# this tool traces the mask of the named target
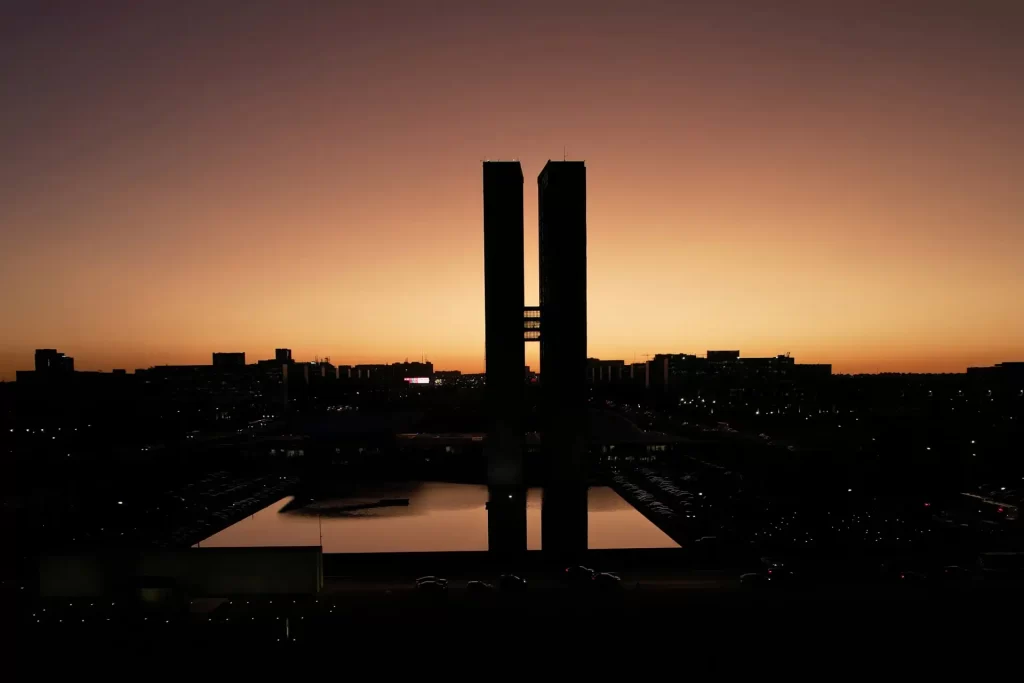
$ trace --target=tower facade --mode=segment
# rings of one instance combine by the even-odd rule
[[[541,443],[547,470],[542,517],[542,545],[546,551],[573,553],[587,550],[586,480],[583,465],[587,439],[587,320],[586,167],[583,161],[549,161],[538,177],[540,309],[543,330],[540,339],[542,406]]]
[[[488,506],[488,534],[490,550],[516,552],[526,549],[526,512],[523,482],[523,453],[524,433],[522,417],[525,387],[524,375],[525,351],[523,336],[524,283],[523,173],[519,162],[483,162],[483,190],[485,285],[485,349],[486,381],[485,396],[488,430],[485,446],[490,494]]]

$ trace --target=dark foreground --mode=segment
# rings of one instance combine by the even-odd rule
[[[796,656],[811,656],[803,650],[812,642],[837,647],[893,647],[953,638],[963,647],[983,641],[990,647],[1007,638],[1018,638],[1021,581],[969,578],[946,584],[921,577],[856,582],[823,580],[776,586],[744,582],[731,570],[623,574],[619,583],[605,587],[567,582],[560,573],[524,574],[525,585],[503,589],[499,576],[475,576],[491,586],[470,585],[466,577],[450,577],[446,590],[426,591],[415,588],[414,580],[372,576],[328,577],[315,595],[275,595],[190,598],[168,589],[146,588],[127,598],[19,598],[19,587],[5,586],[13,603],[14,639],[34,648],[59,644],[102,649],[128,647],[183,652],[196,648],[309,648],[324,652],[340,647],[357,657],[351,646],[366,642],[376,646],[415,643],[443,644],[447,650],[478,639],[486,639],[488,648],[524,648],[530,638],[543,636],[548,646],[560,642],[600,655],[602,647],[616,647],[631,641],[660,642],[733,649],[736,655],[771,642],[786,642]],[[700,656],[700,651],[690,649],[688,657]]]

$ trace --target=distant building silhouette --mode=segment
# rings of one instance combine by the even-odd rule
[[[37,349],[35,352],[35,371],[41,373],[69,373],[74,371],[74,359],[54,349]]]
[[[1024,362],[1000,362],[992,366],[982,367],[968,367],[966,370],[967,375],[972,379],[981,380],[992,380],[1000,382],[1012,381],[1019,382],[1024,382]]]
[[[15,375],[16,381],[24,385],[31,383],[55,384],[63,385],[72,380],[75,374],[74,369],[74,359],[54,349],[36,349],[34,359],[34,370],[18,370]]]
[[[245,352],[232,352],[222,353],[214,352],[212,355],[212,363],[213,367],[218,369],[241,368],[245,366]]]
[[[627,383],[632,366],[627,366],[623,360],[603,360],[592,358],[587,358],[587,381],[593,384],[600,384],[605,383],[618,384]]]
[[[291,349],[283,348],[275,349],[275,361],[279,363],[292,363],[292,354]]]
[[[526,550],[526,513],[523,483],[523,455],[524,433],[522,415],[525,386],[524,370],[525,356],[523,329],[524,302],[523,191],[524,179],[520,162],[497,162],[483,163],[483,205],[485,292],[485,342],[487,433],[486,449],[490,495],[488,506],[488,533],[490,549],[499,552],[519,552]]]
[[[763,358],[742,358],[738,350],[720,351],[708,350],[706,357],[683,353],[656,354],[647,362],[628,365],[618,360],[587,359],[586,379],[590,384],[638,384],[647,388],[666,389],[675,386],[715,379],[728,379],[736,382],[784,380],[815,380],[831,376],[832,368],[831,364],[797,364],[793,358],[786,354]]]
[[[433,364],[429,362],[406,362],[394,363],[391,367],[391,381],[396,384],[425,385],[432,385],[434,378]]]
[[[310,364],[311,368],[311,376],[318,377],[322,380],[337,380],[338,378],[337,368],[327,360],[323,359]]]
[[[371,380],[379,384],[385,384],[390,377],[390,366],[386,364],[359,364],[352,367],[351,372],[352,379],[363,384],[369,383]]]
[[[586,168],[583,161],[548,161],[538,178],[540,306],[542,329],[540,341],[541,381],[543,398],[541,444],[549,470],[545,486],[542,514],[542,547],[549,551],[571,554],[587,550],[587,525],[586,482],[583,469],[584,456],[587,451],[587,213]]]

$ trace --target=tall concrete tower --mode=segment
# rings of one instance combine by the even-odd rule
[[[542,546],[546,553],[570,555],[587,550],[587,489],[583,463],[586,450],[587,408],[586,366],[587,350],[587,282],[586,167],[583,161],[549,161],[538,177],[540,300],[541,337],[540,342],[542,405],[541,444],[547,468],[542,515]]]
[[[524,428],[522,419],[525,387],[524,369],[525,355],[523,327],[524,305],[524,264],[523,173],[519,162],[483,162],[483,207],[484,219],[486,384],[485,395],[488,423],[488,431],[485,445],[490,495],[488,506],[488,527],[489,549],[500,552],[520,552],[526,550],[526,507],[523,473]]]

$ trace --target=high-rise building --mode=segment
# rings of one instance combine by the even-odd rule
[[[35,371],[40,373],[45,372],[49,373],[70,372],[74,372],[74,359],[54,349],[35,349]]]
[[[585,551],[587,547],[587,519],[586,486],[583,463],[586,446],[587,404],[587,218],[586,167],[583,161],[549,161],[538,177],[540,300],[542,328],[540,343],[541,383],[544,404],[541,443],[549,471],[546,478],[542,514],[542,547],[547,551],[570,554]]]
[[[615,384],[628,383],[630,379],[630,367],[626,365],[624,360],[604,360],[593,358],[587,358],[587,381],[591,384]]]
[[[398,385],[404,384],[415,385],[432,385],[434,376],[433,364],[429,362],[406,362],[392,364],[391,368],[392,382]]]
[[[388,384],[391,376],[391,369],[389,365],[385,364],[359,364],[352,367],[350,371],[350,377],[363,385],[372,383],[381,386]]]
[[[671,353],[667,354],[656,354],[648,363],[648,371],[646,375],[646,386],[651,387],[659,387],[666,390],[670,385],[679,383],[684,378],[690,378],[707,374],[707,359],[698,357],[694,354],[678,353]]]
[[[486,376],[485,397],[488,421],[485,448],[487,458],[490,495],[488,506],[488,533],[490,550],[502,552],[518,552],[526,549],[526,512],[523,482],[523,449],[524,435],[522,415],[525,386],[524,370],[525,358],[523,323],[524,310],[523,173],[519,162],[483,162],[483,203],[485,290],[485,358]]]
[[[291,349],[283,348],[275,349],[275,361],[278,363],[291,363],[292,361]]]

